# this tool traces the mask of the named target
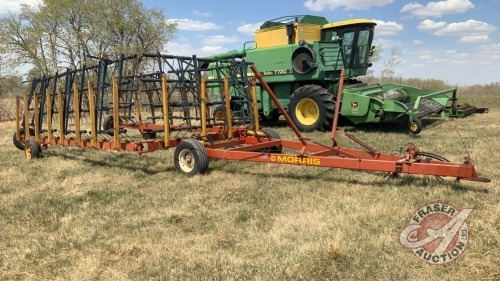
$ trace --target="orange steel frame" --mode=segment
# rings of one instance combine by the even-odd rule
[[[423,158],[418,156],[418,149],[414,144],[410,144],[405,156],[381,153],[370,149],[366,151],[344,148],[335,139],[339,108],[339,103],[337,103],[332,130],[332,138],[333,144],[330,146],[308,141],[300,132],[263,78],[261,73],[252,64],[251,68],[254,74],[254,79],[258,80],[276,105],[297,137],[299,141],[281,140],[272,140],[264,142],[254,137],[246,137],[238,143],[245,146],[228,149],[221,149],[224,144],[216,146],[205,146],[209,157],[218,159],[287,164],[310,166],[386,172],[454,177],[465,180],[484,182],[488,182],[491,180],[479,176],[469,158],[462,164],[454,164],[447,162]],[[298,154],[283,154],[254,152],[255,150],[276,146],[297,150]],[[344,70],[342,70],[338,94],[342,95]]]
[[[140,123],[136,124],[119,124],[119,106],[114,106],[119,104],[119,88],[116,77],[113,80],[113,91],[112,95],[113,103],[113,133],[111,141],[107,139],[101,140],[97,139],[96,116],[96,111],[94,87],[91,82],[88,83],[91,132],[91,139],[81,139],[80,116],[78,108],[80,95],[76,86],[74,87],[75,125],[75,137],[69,138],[62,132],[63,124],[63,114],[58,114],[58,120],[57,120],[59,136],[55,137],[52,133],[47,133],[47,137],[41,137],[41,129],[38,122],[39,110],[38,99],[39,95],[35,95],[34,102],[34,110],[35,122],[34,137],[41,147],[45,148],[49,145],[57,145],[86,148],[135,152],[140,154],[162,150],[177,146],[184,139],[180,138],[170,138],[171,131],[180,131],[190,129],[194,134],[201,135],[206,138],[207,133],[206,126],[207,128],[206,114],[202,114],[202,119],[203,126],[200,128],[190,128],[187,126],[176,125],[170,124],[168,109],[168,88],[166,75],[162,76],[162,105],[164,125]],[[166,132],[163,138],[137,141],[122,141],[120,138],[120,129],[133,129],[142,132]],[[233,136],[239,138],[245,136],[248,131],[245,127],[234,127],[230,133],[227,127],[221,126],[212,126],[210,132],[210,141],[219,141],[225,139],[227,135]],[[16,138],[21,141],[25,141],[26,137],[20,134],[20,98],[16,97]],[[53,132],[51,99],[49,97],[47,104],[47,132]],[[29,127],[28,120],[30,120],[27,95],[23,99],[24,107],[24,112],[25,128]],[[63,101],[63,93],[60,87],[57,92],[58,98],[58,112],[64,112]],[[203,102],[206,112],[206,105],[207,99],[205,96]],[[227,88],[227,92],[229,93],[227,78],[226,80]],[[201,88],[205,91],[205,87]]]
[[[346,135],[368,150],[359,150],[342,147],[335,138],[339,108],[339,103],[337,103],[331,135],[332,141],[331,145],[322,144],[306,139],[294,124],[256,67],[251,65],[251,69],[254,74],[252,82],[254,86],[257,79],[266,91],[278,108],[297,137],[297,141],[266,138],[263,132],[259,131],[258,123],[254,124],[254,130],[239,126],[232,126],[230,115],[225,126],[213,126],[210,131],[210,142],[207,141],[206,114],[202,114],[202,127],[194,130],[204,143],[209,158],[218,159],[322,167],[384,172],[396,174],[400,173],[454,177],[458,179],[482,182],[490,182],[488,178],[480,177],[469,159],[460,165],[418,156],[418,149],[414,144],[410,144],[405,155],[385,154],[377,151],[358,139],[346,133]],[[119,117],[117,107],[113,111],[115,124],[113,141],[103,141],[97,139],[95,124],[95,111],[93,87],[89,82],[88,87],[89,91],[91,119],[91,139],[81,139],[79,129],[74,138],[65,138],[63,133],[56,137],[49,133],[47,137],[41,137],[37,122],[35,122],[35,138],[43,148],[49,144],[136,152],[140,154],[177,146],[183,139],[169,137],[169,131],[183,129],[169,124],[168,115],[168,100],[166,75],[162,78],[163,98],[163,125],[146,124],[118,124]],[[119,128],[137,129],[142,132],[146,130],[161,130],[165,132],[163,138],[130,142],[119,141]],[[16,102],[16,135],[18,139],[23,141],[25,137],[20,135],[20,98]],[[263,152],[267,149],[278,146],[298,152],[294,154]],[[113,99],[113,108],[118,106],[118,85],[114,82]],[[47,110],[48,128],[52,132],[51,106],[49,101]],[[202,85],[201,96],[203,113],[206,113],[206,93]],[[29,118],[27,100],[25,97],[24,102],[25,123]],[[339,96],[342,92],[344,71],[342,70],[341,78],[339,84]],[[62,114],[59,114],[59,128],[62,128]],[[35,98],[35,115],[38,110],[37,98]],[[254,110],[254,118],[258,121],[258,112]],[[227,114],[230,114],[229,104],[226,104]],[[229,92],[228,85],[224,85],[225,92]],[[255,88],[251,92],[255,102]],[[59,113],[64,109],[59,104]],[[58,101],[62,101],[60,90]],[[79,93],[75,87],[75,97]],[[79,116],[74,119],[79,124]]]

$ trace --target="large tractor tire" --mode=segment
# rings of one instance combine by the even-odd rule
[[[335,108],[335,103],[333,95],[326,89],[318,85],[304,85],[294,91],[290,98],[290,101],[288,105],[288,113],[300,131],[308,132],[317,130],[322,131],[331,129]]]

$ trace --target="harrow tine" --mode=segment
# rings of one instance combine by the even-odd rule
[[[362,146],[364,150],[349,149],[341,146],[335,139],[336,129],[333,125],[332,135],[333,145],[322,144],[306,139],[294,124],[260,71],[251,63],[240,60],[200,59],[195,56],[185,57],[157,53],[138,56],[121,56],[118,60],[100,59],[96,65],[84,67],[33,80],[30,94],[24,97],[24,122],[21,121],[20,100],[16,103],[18,113],[15,138],[18,147],[33,134],[41,146],[54,145],[71,146],[143,153],[175,147],[177,158],[192,159],[193,163],[182,166],[180,172],[189,175],[194,175],[193,170],[203,173],[208,166],[208,158],[346,169],[384,173],[384,178],[395,177],[402,173],[434,176],[439,183],[446,177],[483,182],[490,181],[477,173],[469,158],[462,164],[455,164],[436,154],[419,151],[416,145],[410,144],[405,155],[385,154],[349,133],[344,133],[347,137]],[[276,105],[296,135],[297,140],[283,140],[277,132],[269,128],[260,128],[258,121],[258,101],[266,92]],[[222,122],[217,122],[214,111],[223,105]],[[253,73],[253,77],[247,76],[249,67]],[[88,111],[89,117],[85,118],[83,113]],[[20,128],[23,122],[25,128]]]

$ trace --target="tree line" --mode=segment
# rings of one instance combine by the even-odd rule
[[[166,44],[176,32],[176,24],[167,22],[162,10],[154,8],[147,8],[138,0],[44,0],[38,5],[34,6],[22,5],[20,13],[10,13],[0,19],[0,54],[3,55],[4,67],[10,67],[28,64],[32,66],[31,71],[32,76],[50,75],[58,71],[58,67],[78,68],[85,64],[95,64],[94,58],[115,58],[121,54],[134,54],[162,50]]]

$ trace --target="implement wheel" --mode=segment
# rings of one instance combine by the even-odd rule
[[[13,138],[13,142],[14,146],[20,150],[24,150],[25,148],[25,142],[23,142],[19,140],[17,140],[16,135],[16,133],[14,133]],[[24,136],[25,139],[28,139],[30,135],[31,136],[35,134],[34,130],[31,128],[29,128],[29,135],[25,135],[25,128],[20,128],[20,137],[23,136]]]
[[[419,134],[423,128],[423,124],[421,119],[414,117],[413,117],[409,125],[409,131],[413,134]]]
[[[271,111],[268,116],[267,116],[262,113],[260,115],[262,122],[267,123],[274,123],[278,121],[280,117],[280,111],[275,109]]]
[[[318,85],[306,85],[299,88],[291,95],[289,104],[288,105],[288,113],[300,131],[311,131],[318,130],[322,131],[331,129],[332,122],[335,108],[335,104],[333,96],[328,90]]]
[[[274,140],[281,139],[281,138],[278,132],[271,128],[262,128],[261,131],[265,133],[267,138],[271,139],[269,140]],[[283,148],[282,147],[281,145],[277,145],[279,146],[275,146],[267,148],[258,151],[261,152],[280,153],[281,153]]]
[[[37,141],[33,139],[28,139],[25,144],[24,151],[25,149],[25,154],[28,159],[31,159],[40,157],[40,152],[41,150],[39,145]]]
[[[181,173],[187,176],[193,176],[197,174],[201,174],[205,173],[208,167],[209,160],[208,155],[205,148],[203,144],[197,140],[193,139],[186,139],[181,142],[176,148],[174,154],[174,162],[176,170]]]
[[[107,131],[114,128],[114,121],[113,116],[108,116],[103,120],[102,127],[104,131]]]
[[[224,105],[218,105],[214,107],[212,115],[214,120],[214,124],[223,123],[224,123],[226,118],[225,107]]]

